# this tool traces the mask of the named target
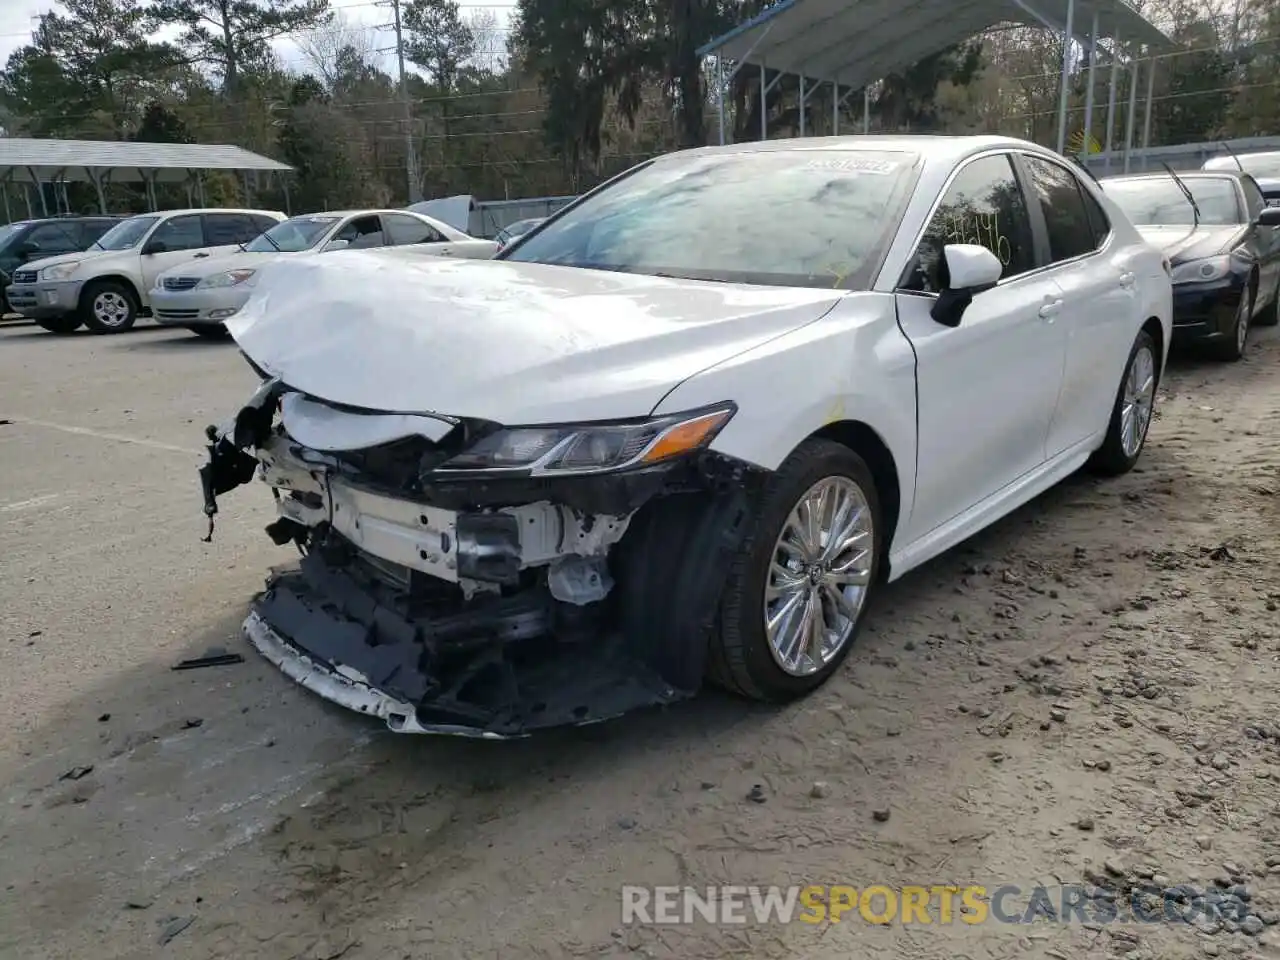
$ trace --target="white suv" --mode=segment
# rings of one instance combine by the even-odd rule
[[[284,213],[276,211],[219,208],[164,211],[131,217],[116,225],[86,251],[30,262],[15,272],[6,293],[12,309],[50,331],[67,334],[84,325],[96,333],[116,333],[132,328],[140,312],[150,309],[149,293],[160,273],[181,263],[230,253],[286,218]]]

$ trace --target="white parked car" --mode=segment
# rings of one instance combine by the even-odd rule
[[[151,308],[149,293],[158,275],[170,267],[229,253],[285,218],[283,212],[246,209],[213,208],[176,210],[139,215],[123,220],[84,251],[31,262],[15,272],[6,292],[12,308],[51,332],[69,333],[84,325],[96,333],[116,333],[131,329],[140,313]]]
[[[849,654],[873,591],[963,540],[1089,463],[1107,475],[1130,470],[1142,452],[1172,329],[1168,267],[1097,186],[1052,151],[1007,138],[837,137],[746,144],[676,153],[643,164],[593,191],[490,262],[381,260],[373,253],[279,261],[228,328],[264,383],[213,441],[201,475],[211,524],[219,495],[260,474],[276,496],[275,542],[303,548],[300,568],[275,574],[244,625],[248,640],[289,675],[322,696],[384,720],[395,730],[512,737],[552,724],[583,723],[691,694],[705,676],[747,697],[783,702],[819,688]]]
[[[265,264],[286,255],[312,254],[343,249],[369,249],[383,247],[411,247],[425,254],[486,258],[498,251],[497,242],[473,238],[433,218],[406,211],[375,209],[331,212],[298,216],[282,221],[232,254],[196,263],[184,263],[161,273],[149,295],[157,323],[187,327],[201,336],[218,337],[225,333],[224,322],[244,305],[253,290],[258,273]]]

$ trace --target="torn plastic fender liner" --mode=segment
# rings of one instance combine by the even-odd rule
[[[208,460],[199,470],[204,503],[204,513],[208,520],[208,531],[203,542],[211,542],[217,508],[217,497],[251,481],[258,467],[258,459],[245,451],[265,440],[270,432],[275,414],[278,397],[283,387],[278,379],[264,381],[233,420],[220,429],[212,424],[206,428]]]

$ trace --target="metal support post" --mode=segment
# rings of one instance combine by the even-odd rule
[[[1068,0],[1065,28],[1062,39],[1062,56],[1058,122],[1057,148],[1058,154],[1065,154],[1066,131],[1069,85],[1070,60],[1073,40],[1075,0]]]
[[[1114,117],[1116,105],[1119,63],[1119,34],[1112,39],[1111,64],[1111,73],[1109,85],[1109,92],[1107,118],[1107,126],[1105,138],[1105,151],[1104,173],[1109,173],[1111,168],[1113,143]]]
[[[1133,143],[1136,112],[1137,91],[1141,62],[1136,56],[1132,62],[1132,71],[1126,130],[1126,137],[1123,166],[1123,170],[1126,174],[1130,172],[1131,154]]]
[[[1095,89],[1097,50],[1097,37],[1099,26],[1099,13],[1095,8],[1091,26],[1088,80],[1088,87],[1086,97],[1083,144],[1082,162],[1086,162],[1090,152],[1090,145],[1092,141],[1092,126]]]

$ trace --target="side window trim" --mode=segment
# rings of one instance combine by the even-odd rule
[[[1022,280],[1039,272],[1042,259],[1039,254],[1035,220],[1031,215],[1025,183],[1022,178],[1021,166],[1013,150],[1001,147],[978,153],[967,158],[952,170],[934,199],[927,215],[918,229],[911,247],[911,252],[896,281],[893,290],[894,294],[907,294],[937,299],[937,292],[913,290],[906,287],[915,262],[917,253],[933,220],[955,182],[974,163],[993,158],[1004,158],[1009,165],[1014,181],[1022,195],[1031,225],[1035,266],[1016,275],[1001,278],[995,286],[1002,287]]]

